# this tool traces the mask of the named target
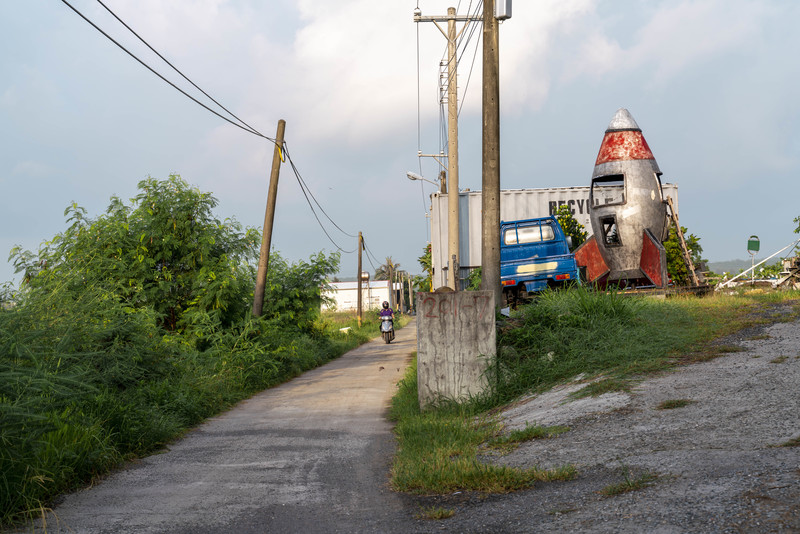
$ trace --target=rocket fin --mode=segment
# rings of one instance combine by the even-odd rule
[[[598,282],[611,271],[602,256],[595,236],[593,235],[576,249],[574,253],[577,264],[586,275],[586,281],[591,283]]]
[[[655,286],[662,288],[666,287],[668,283],[668,278],[666,256],[666,252],[664,246],[660,243],[649,229],[644,230],[643,242],[640,263],[640,269]]]

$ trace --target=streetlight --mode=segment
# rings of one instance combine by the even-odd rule
[[[418,180],[427,182],[439,188],[439,184],[430,180],[426,179],[423,177],[411,171],[407,171],[407,178],[410,180],[414,181]]]

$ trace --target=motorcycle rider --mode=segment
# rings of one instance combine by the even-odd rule
[[[391,321],[391,331],[386,334],[390,337],[384,337],[386,343],[388,343],[395,338],[393,324],[394,313],[393,310],[389,307],[389,303],[385,300],[382,304],[382,309],[379,311],[378,315],[381,320],[381,323],[383,323],[383,318],[388,317]]]
[[[389,308],[389,304],[387,300],[382,303],[382,310],[378,313],[379,317],[388,316],[392,318],[393,320],[393,314],[394,316],[393,310]]]

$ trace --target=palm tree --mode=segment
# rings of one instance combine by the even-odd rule
[[[396,273],[400,265],[401,264],[393,262],[392,257],[386,257],[386,262],[378,267],[375,272],[373,279],[376,280],[388,280],[390,271],[392,273]]]

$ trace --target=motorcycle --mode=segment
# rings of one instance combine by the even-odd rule
[[[384,339],[385,343],[389,344],[395,337],[393,325],[393,318],[390,316],[381,316],[381,326],[380,326],[382,338]]]

